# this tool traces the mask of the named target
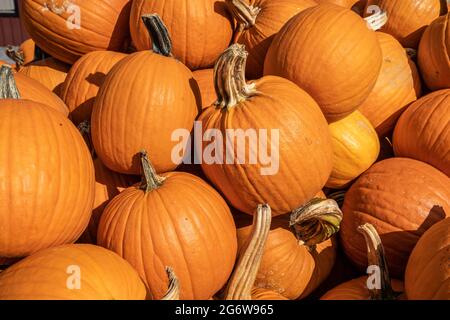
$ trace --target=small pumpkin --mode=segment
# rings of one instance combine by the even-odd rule
[[[70,69],[62,86],[61,97],[63,99],[70,111],[70,119],[77,125],[84,121],[90,121],[93,105],[98,92],[110,70],[120,61],[128,55],[111,51],[95,51],[87,54],[80,58]]]
[[[247,62],[246,74],[249,79],[259,79],[263,74],[264,62],[267,52],[274,37],[288,20],[300,12],[306,9],[317,5],[316,1],[312,0],[253,0],[250,5],[249,0],[226,0],[228,7],[234,18],[238,23],[237,30],[235,36],[235,42],[245,45],[245,47],[249,54]]]
[[[403,278],[408,258],[419,238],[433,225],[450,215],[450,180],[447,176],[428,164],[415,160],[404,158],[393,158],[376,163],[355,182],[346,194],[343,207],[344,218],[341,227],[340,238],[345,252],[355,265],[363,269],[366,265],[366,256],[363,236],[356,231],[358,226],[367,223],[373,224],[379,233],[385,249],[387,262],[392,275],[397,278]]]
[[[173,44],[173,55],[192,70],[204,69],[212,67],[215,61],[231,42],[233,31],[232,23],[223,1],[213,0],[133,0],[132,5],[130,23],[131,36],[136,47],[140,51],[152,49],[152,40],[146,31],[146,27],[142,21],[141,16],[155,13],[161,16],[167,27],[169,32],[172,36]]]
[[[431,227],[419,240],[409,258],[405,276],[405,287],[408,300],[450,300],[450,270],[448,264],[450,260],[450,217]]]
[[[201,98],[201,105],[202,109],[210,106],[217,101],[217,96],[215,91],[214,82],[214,69],[204,69],[202,70],[198,70],[193,72],[193,76],[196,81],[198,85]]]
[[[450,177],[450,89],[431,93],[414,103],[407,109],[398,122],[394,134],[394,149],[396,156],[412,158],[418,160],[428,163],[435,167]]]
[[[450,49],[450,12],[432,22],[425,31],[421,40],[418,52],[418,63],[424,80],[428,88],[435,91],[441,89],[450,88],[450,57],[449,53]]]
[[[343,119],[330,124],[329,127],[331,133],[333,148],[333,169],[325,187],[336,189],[344,188],[352,181],[365,171],[377,160],[380,150],[380,144],[377,133],[367,118],[365,118],[359,111],[355,111]]]

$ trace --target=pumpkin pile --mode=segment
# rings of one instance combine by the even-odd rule
[[[96,1],[22,0],[21,19],[31,37],[17,49],[8,46],[7,53],[15,64],[0,61],[0,299],[145,299],[294,300],[298,299],[357,300],[435,299],[450,300],[450,34],[450,15],[445,1],[363,0],[100,0]]]

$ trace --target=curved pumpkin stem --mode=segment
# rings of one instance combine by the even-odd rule
[[[13,72],[12,67],[8,65],[2,65],[0,68],[0,99],[20,99],[20,94],[16,85],[16,84]]]
[[[363,19],[366,21],[368,28],[374,31],[380,30],[387,22],[388,20],[388,16],[386,11],[382,11],[378,8],[379,11],[374,12],[373,14]]]
[[[145,193],[151,192],[151,191],[156,189],[162,186],[166,178],[157,175],[156,171],[148,158],[147,152],[144,150],[140,152],[141,163],[143,172],[143,176],[140,188],[145,191]]]
[[[391,286],[391,282],[387,265],[385,257],[384,249],[379,235],[373,225],[367,223],[358,227],[358,231],[363,234],[366,242],[368,255],[368,266],[375,266],[379,268],[380,282],[380,288],[369,288],[369,290],[372,300],[391,300],[395,299],[395,294]]]
[[[323,199],[315,198],[303,206],[293,211],[290,217],[290,226],[301,245],[305,245],[309,247],[310,250],[314,250],[316,245],[327,240],[339,231],[343,215],[336,201],[332,199]]]
[[[329,195],[328,196],[327,198],[334,200],[335,200],[339,207],[342,208],[344,202],[346,191],[342,190],[333,193]]]
[[[166,272],[168,276],[169,280],[169,285],[167,293],[164,296],[161,300],[179,300],[180,298],[180,284],[178,279],[176,275],[171,267],[166,267]]]
[[[247,29],[255,25],[257,17],[261,10],[261,8],[251,5],[245,0],[226,0],[227,6],[233,17],[237,20],[238,24],[238,31],[243,31],[241,30]]]
[[[154,14],[142,15],[142,20],[148,31],[152,40],[152,50],[156,53],[168,57],[172,57],[172,44],[170,36],[166,26],[158,14]]]
[[[238,44],[234,44],[224,51],[217,61],[214,70],[214,80],[215,88],[218,99],[215,105],[225,109],[230,109],[240,102],[256,94],[256,89],[254,84],[247,84],[245,78],[245,67],[248,54],[245,50],[245,46]]]
[[[252,233],[247,240],[246,244],[241,251],[240,256],[230,280],[226,291],[225,300],[251,300],[253,286],[262,260],[265,244],[270,231],[272,215],[270,206],[266,204],[264,205],[259,205],[253,217]]]
[[[20,49],[16,50],[11,46],[8,46],[5,52],[8,57],[16,63],[16,67],[18,71],[24,64],[25,60],[25,59],[23,50]]]

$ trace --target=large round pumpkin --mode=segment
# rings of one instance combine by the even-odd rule
[[[450,88],[450,26],[450,12],[447,15],[439,17],[426,29],[421,40],[418,53],[418,63],[424,80],[428,88],[435,90],[447,88]]]
[[[411,300],[429,300],[433,299],[440,300],[450,300],[450,270],[449,266],[450,256],[450,217],[432,226],[420,239],[412,252],[408,262],[405,277],[405,286],[407,298]]]
[[[366,267],[366,251],[363,237],[357,231],[357,227],[365,223],[370,223],[374,225],[379,233],[385,249],[388,266],[393,276],[399,278],[403,277],[409,255],[422,234],[434,224],[450,215],[450,180],[447,176],[428,164],[415,160],[403,158],[393,158],[376,163],[357,180],[346,194],[343,207],[344,217],[341,226],[340,238],[345,252],[352,261],[362,269]]]
[[[21,5],[21,19],[31,37],[42,50],[61,61],[71,64],[88,52],[99,50],[107,50],[118,51],[123,48],[129,34],[129,28],[130,0],[79,0],[75,2],[59,0],[22,0]]]
[[[359,2],[358,0],[314,0],[319,4],[335,4],[344,7],[348,8],[352,8],[355,4]]]
[[[132,54],[117,63],[108,74],[97,96],[92,113],[92,134],[94,146],[97,154],[104,164],[113,171],[128,174],[140,174],[140,168],[139,160],[134,156],[143,148],[152,153],[152,162],[158,172],[166,172],[175,169],[182,161],[173,158],[172,152],[182,142],[184,148],[189,141],[181,142],[173,141],[172,136],[177,131],[190,132],[198,113],[197,99],[198,90],[194,90],[196,85],[192,73],[187,67],[171,56],[170,43],[166,30],[157,14],[145,17],[150,30],[158,33],[164,40],[154,45],[160,53],[145,51]]]
[[[393,130],[398,119],[407,106],[418,98],[421,92],[421,81],[415,64],[408,56],[405,50],[397,40],[389,34],[381,32],[377,32],[376,34],[381,47],[383,59],[382,67],[375,86],[365,101],[359,107],[359,111],[366,116],[375,128],[380,137],[387,135]]]
[[[66,117],[46,106],[29,100],[17,99],[0,100],[0,117],[2,121],[0,127],[0,196],[0,257],[22,257],[45,248],[73,242],[79,237],[88,224],[94,200],[94,169],[89,151],[78,130]]]
[[[163,295],[167,284],[164,274],[164,266],[171,265],[182,283],[181,299],[209,299],[224,286],[232,271],[237,251],[236,229],[228,206],[219,194],[203,180],[187,173],[176,172],[168,173],[158,176],[151,165],[145,152],[141,152],[141,158],[144,174],[143,183],[126,189],[108,204],[101,218],[98,233],[98,243],[116,252],[134,266],[146,283],[153,296],[158,299]]]
[[[210,106],[217,101],[217,97],[214,86],[214,69],[205,69],[201,70],[193,71],[193,76],[196,81],[198,85],[201,98],[201,105],[202,109]]]
[[[136,271],[124,260],[116,254],[101,247],[90,245],[72,244],[43,250],[24,259],[0,273],[0,300],[144,300],[146,296],[146,288]]]
[[[429,163],[441,171],[450,176],[450,88],[432,93],[424,97],[413,104],[407,109],[398,122],[394,134],[394,151],[397,156],[411,158]]]
[[[131,36],[135,45],[138,50],[148,50],[152,48],[152,42],[141,19],[142,15],[155,13],[159,14],[167,26],[169,32],[172,36],[173,42],[173,53],[175,57],[185,64],[192,70],[207,68],[213,66],[215,61],[231,42],[233,31],[232,22],[227,12],[223,1],[213,0],[133,0],[130,21]]]
[[[203,125],[204,137],[202,160],[202,168],[208,178],[225,196],[234,207],[251,215],[258,203],[269,203],[274,215],[287,213],[308,201],[323,188],[331,172],[332,162],[331,141],[327,123],[316,102],[305,92],[289,81],[278,77],[268,76],[251,83],[245,83],[245,63],[247,55],[242,45],[235,44],[228,49],[217,62],[215,73],[215,83],[217,90],[218,102],[204,111],[199,118]],[[210,142],[209,132],[224,137],[222,141]],[[253,140],[244,138],[244,134],[253,136]],[[253,143],[241,143],[245,139]],[[215,156],[211,148],[217,149]]]
[[[127,56],[126,54],[110,51],[95,51],[87,54],[82,57],[72,66],[62,87],[61,93],[61,97],[69,108],[70,112],[70,117],[75,124],[90,120],[93,106],[96,96],[108,73],[118,62]]]
[[[335,121],[343,118],[358,108],[361,103],[366,99],[375,85],[382,63],[382,54],[375,32],[369,30],[364,20],[351,10],[336,5],[326,4],[307,9],[302,12],[289,21],[276,36],[266,56],[264,74],[281,76],[292,81],[311,95],[319,105],[329,121]]]

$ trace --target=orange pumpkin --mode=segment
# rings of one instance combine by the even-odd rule
[[[388,266],[394,277],[403,278],[404,273],[409,255],[422,234],[434,224],[450,215],[450,179],[444,174],[427,164],[415,160],[403,158],[393,158],[376,163],[357,180],[346,194],[343,209],[344,217],[341,227],[340,237],[345,253],[359,268],[365,268],[366,264],[365,246],[363,237],[356,231],[358,226],[367,223],[373,224],[379,233],[385,249]]]
[[[215,0],[199,0],[195,1],[187,0],[134,0],[132,4],[130,23],[131,36],[135,45],[139,51],[152,49],[152,41],[147,32],[141,18],[143,15],[156,13],[160,15],[173,39],[173,55],[192,70],[202,69],[212,67],[215,61],[231,42],[233,31],[232,22],[228,15],[224,2]]]
[[[144,17],[150,32],[154,32],[159,35],[158,42],[154,44],[154,50],[159,52],[144,51],[132,54],[117,63],[108,74],[98,94],[94,105],[92,117],[92,133],[94,146],[97,154],[104,164],[113,171],[128,174],[140,174],[140,168],[139,160],[134,156],[143,148],[151,150],[155,167],[158,172],[165,172],[173,170],[179,165],[182,159],[177,160],[172,158],[172,152],[180,143],[172,140],[172,136],[175,130],[181,130],[190,131],[198,112],[197,100],[198,92],[193,91],[195,82],[191,71],[185,66],[171,56],[170,38],[164,25],[157,14]],[[182,147],[187,145],[187,140]]]
[[[420,97],[421,89],[420,77],[415,64],[408,56],[404,49],[396,39],[390,35],[382,32],[377,32],[376,34],[382,50],[383,61],[380,73],[375,86],[365,101],[359,106],[359,110],[372,124],[380,137],[387,135],[393,130],[398,119],[402,113],[410,103],[416,100]]]
[[[204,108],[209,107],[217,101],[217,97],[214,86],[214,69],[205,69],[201,70],[193,71],[193,76],[196,81],[198,85],[201,98],[201,107]]]
[[[405,286],[407,298],[411,300],[450,300],[450,270],[448,264],[450,260],[450,217],[431,227],[419,240],[409,258],[405,276]]]
[[[61,61],[72,64],[82,56],[91,51],[102,50],[121,51],[129,35],[129,30],[128,26],[130,10],[130,0],[78,0],[74,3],[61,0],[22,0],[21,5],[21,19],[27,31],[39,47],[52,56]]]
[[[126,54],[110,51],[94,51],[85,55],[76,62],[71,68],[62,86],[61,97],[69,108],[71,120],[77,125],[84,121],[90,121],[91,115],[94,102],[99,90],[105,79],[109,71],[121,60],[127,56]]]
[[[450,88],[450,57],[449,53],[450,49],[450,12],[446,15],[440,17],[431,23],[431,25],[426,29],[420,42],[418,54],[418,63],[424,80],[428,88],[435,91],[439,89]]]
[[[300,12],[318,4],[313,0],[253,0],[250,5],[249,0],[226,0],[228,6],[233,16],[238,23],[237,30],[235,37],[235,42],[245,45],[245,47],[249,54],[247,62],[246,76],[250,79],[259,79],[263,74],[264,62],[267,52],[274,37],[288,20]]]
[[[31,39],[27,39],[29,40],[26,40],[21,44],[17,50],[13,48],[15,47],[9,46],[6,50],[6,55],[16,63],[15,68],[19,69],[24,65],[33,62],[35,59],[35,44],[33,40]]]
[[[429,163],[450,177],[450,89],[433,92],[412,104],[404,113],[397,124],[394,134],[394,150],[396,155],[400,157],[407,157]]]
[[[351,8],[359,1],[357,0],[314,0],[319,4],[334,4],[347,8]]]

